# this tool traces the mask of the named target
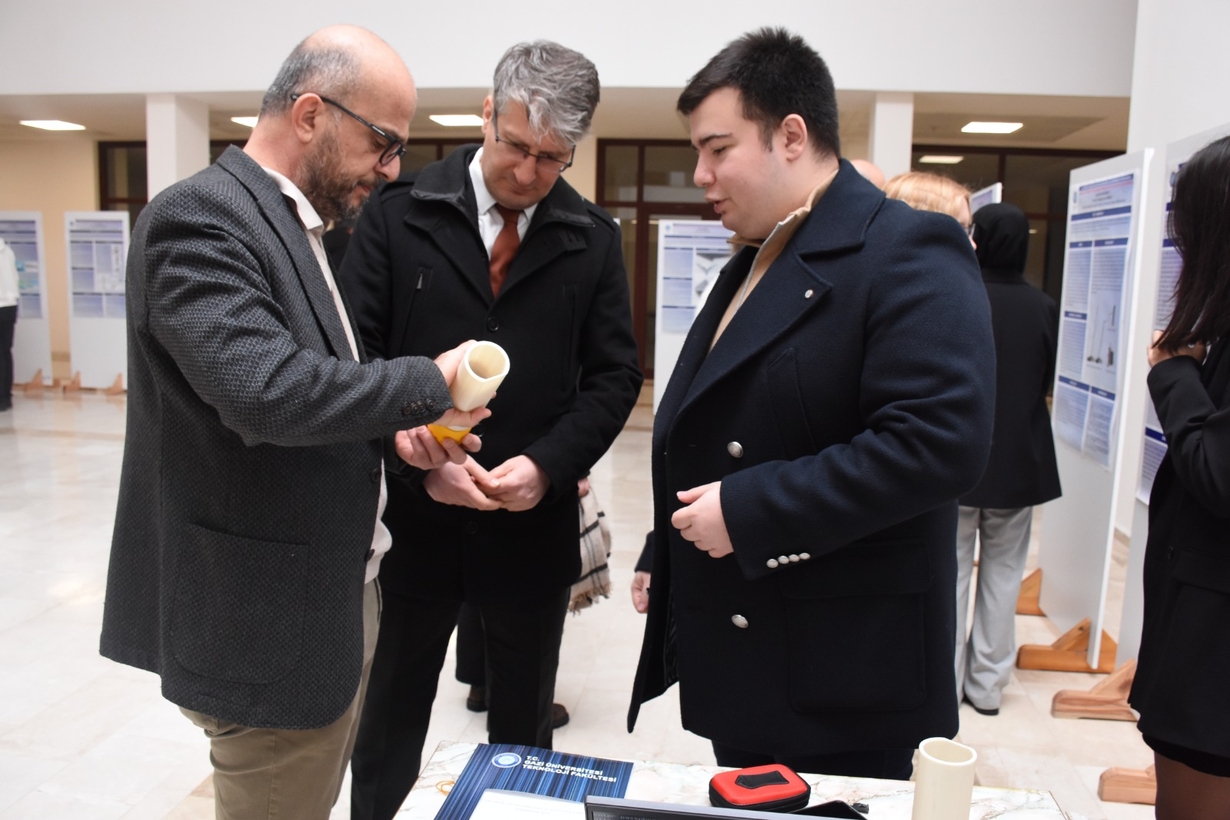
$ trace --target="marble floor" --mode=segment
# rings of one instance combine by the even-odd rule
[[[0,413],[0,819],[203,820],[213,817],[207,742],[201,733],[160,697],[156,677],[104,660],[97,651],[108,551],[124,438],[125,399],[89,394],[66,397],[48,392],[43,397],[16,395],[12,412]],[[645,705],[635,733],[625,732],[627,700],[640,643],[642,619],[632,608],[626,591],[650,516],[649,457],[651,414],[642,404],[609,453],[597,465],[591,478],[612,523],[614,595],[567,621],[556,697],[571,711],[571,723],[556,733],[556,749],[608,757],[712,764],[708,742],[680,729],[674,692]],[[1000,716],[984,717],[962,706],[960,739],[979,750],[978,780],[981,785],[1049,789],[1071,817],[1141,820],[1153,816],[1151,807],[1104,803],[1096,798],[1098,776],[1107,766],[1146,767],[1152,758],[1132,723],[1050,718],[1052,693],[1065,688],[1090,688],[1100,676],[1018,670],[1005,694]],[[427,750],[443,740],[485,741],[484,718],[464,709],[465,687],[451,678],[451,655],[440,683]],[[1050,643],[1059,633],[1045,618],[1018,616],[1018,642]],[[1113,564],[1111,608],[1121,600],[1125,555],[1120,553]],[[332,816],[348,817],[345,792]],[[1038,520],[1033,535],[1045,538],[1045,521]]]

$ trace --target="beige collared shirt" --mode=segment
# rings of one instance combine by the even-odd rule
[[[836,170],[818,184],[808,198],[804,205],[787,215],[764,240],[748,239],[736,234],[727,240],[731,245],[757,247],[758,251],[743,285],[732,299],[725,312],[710,345],[711,350],[739,309],[762,279],[769,268],[777,258],[827,189],[836,175]]]
[[[263,168],[275,183],[283,195],[294,204],[297,217],[303,227],[323,275],[326,284],[331,294],[354,359],[359,360],[358,349],[347,313],[323,246],[323,221],[297,186],[281,173],[268,168]],[[387,489],[382,462],[378,505],[371,549],[372,553],[366,565],[365,583],[369,583],[377,577],[382,556],[390,549],[392,541],[391,534],[383,523],[382,518],[387,502]]]

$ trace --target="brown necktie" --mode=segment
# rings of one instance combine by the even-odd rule
[[[510,264],[518,249],[520,241],[517,225],[522,211],[507,208],[497,204],[496,208],[504,221],[491,250],[489,267],[491,288],[493,296],[497,296],[506,277]]]

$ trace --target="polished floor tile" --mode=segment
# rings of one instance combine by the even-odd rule
[[[0,414],[0,669],[0,820],[23,818],[154,820],[206,820],[213,817],[207,741],[160,695],[156,677],[103,660],[97,650],[107,558],[124,438],[124,399],[85,394],[67,398],[49,393],[41,397],[16,396],[14,410]],[[556,699],[570,709],[571,723],[556,733],[555,748],[607,757],[712,764],[709,742],[680,729],[677,696],[673,690],[643,706],[635,733],[625,731],[628,699],[645,621],[631,608],[628,587],[652,512],[649,463],[651,414],[642,404],[610,452],[594,468],[591,479],[612,524],[614,595],[567,620]],[[1017,670],[997,718],[980,715],[962,706],[960,739],[979,750],[978,781],[984,785],[1049,789],[1073,817],[1137,820],[1153,816],[1151,807],[1104,803],[1096,798],[1098,776],[1107,766],[1145,767],[1152,758],[1132,723],[1051,719],[1050,699],[1058,689],[1092,687],[1100,676]],[[485,717],[465,710],[466,687],[453,679],[451,649],[437,696],[426,754],[443,740],[485,741]],[[1018,617],[1018,642],[1051,643],[1059,633],[1045,618]],[[1126,553],[1121,547],[1112,558],[1111,609],[1121,600]],[[332,817],[343,820],[348,814],[346,789]],[[1040,514],[1034,528],[1035,539],[1045,536],[1045,519]],[[1112,636],[1117,613],[1108,611]]]

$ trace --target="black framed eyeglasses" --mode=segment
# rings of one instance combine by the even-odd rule
[[[537,168],[554,174],[561,174],[574,164],[576,145],[573,146],[567,161],[546,155],[533,153],[524,146],[520,144],[501,139],[498,130],[498,114],[493,113],[492,121],[494,136],[496,143],[519,155],[522,161],[529,158],[534,158]]]
[[[365,119],[333,99],[317,94],[322,101],[337,108],[365,126],[385,141],[385,146],[379,158],[378,164],[383,167],[405,154],[406,145],[399,139],[390,135],[384,130]],[[300,92],[290,96],[293,102],[301,96]]]

